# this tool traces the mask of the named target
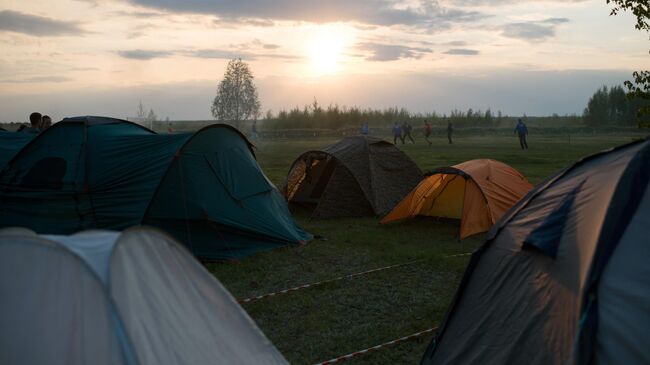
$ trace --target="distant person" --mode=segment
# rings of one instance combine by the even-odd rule
[[[526,139],[526,137],[528,133],[527,127],[523,122],[521,118],[519,118],[516,126],[514,132],[518,135],[520,143],[521,149],[528,149],[528,145]]]
[[[363,135],[368,135],[369,133],[369,128],[368,123],[363,123],[361,127],[360,132]]]
[[[20,125],[17,130],[17,132],[22,132],[27,126],[24,124],[20,124]]]
[[[51,117],[47,115],[44,115],[42,118],[42,122],[40,128],[41,131],[44,131],[50,127],[51,127],[52,123]]]
[[[398,139],[402,141],[402,144],[404,144],[404,141],[402,137],[402,129],[398,123],[394,123],[394,125],[392,129],[392,133],[394,138],[394,144],[396,145]]]
[[[428,144],[430,147],[432,144],[432,143],[429,139],[430,136],[432,132],[432,127],[430,123],[426,120],[424,120],[424,124],[423,133],[424,131],[425,140]]]
[[[452,138],[453,130],[453,126],[451,121],[448,121],[447,132],[448,142],[449,144],[453,144]]]
[[[402,131],[403,137],[402,135],[403,143],[404,143],[407,137],[409,138],[413,145],[415,142],[411,134],[412,130],[412,126],[407,122],[404,122],[402,126]]]
[[[254,120],[251,129],[251,137],[253,140],[257,140],[258,139],[257,122],[258,121]]]
[[[21,130],[21,133],[36,134],[40,133],[40,129],[42,121],[42,116],[39,112],[35,112],[30,114],[30,126],[26,127]]]

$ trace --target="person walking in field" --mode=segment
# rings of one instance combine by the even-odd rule
[[[404,141],[402,135],[402,130],[399,124],[398,123],[394,123],[394,125],[392,129],[392,133],[394,138],[394,144],[397,145],[397,141],[399,138],[402,142],[403,145],[404,143]]]
[[[403,144],[404,144],[407,137],[409,138],[413,145],[415,142],[411,135],[412,127],[408,122],[404,122],[402,126],[402,140]]]
[[[449,144],[453,144],[452,137],[453,130],[453,126],[451,121],[448,121],[447,132],[448,142]]]
[[[426,120],[424,120],[424,124],[423,133],[424,131],[425,140],[428,144],[430,147],[432,144],[432,143],[429,139],[430,136],[432,132],[432,127],[430,123]]]
[[[528,145],[526,139],[526,137],[528,133],[527,127],[523,122],[521,118],[519,118],[516,126],[514,132],[518,135],[520,144],[522,150],[524,149],[528,149]]]
[[[369,127],[368,123],[363,123],[361,126],[360,130],[360,134],[364,135],[368,135],[369,133]]]

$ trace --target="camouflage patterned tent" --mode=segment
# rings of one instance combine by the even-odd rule
[[[307,151],[297,158],[290,169],[284,191],[289,202],[304,204],[315,207],[311,218],[326,218],[381,215],[386,214],[407,194],[418,184],[422,177],[422,172],[412,160],[392,144],[377,138],[366,136],[345,137],[340,141],[321,150]]]

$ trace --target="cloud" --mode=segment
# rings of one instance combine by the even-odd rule
[[[258,52],[251,50],[249,44],[244,44],[247,46],[237,45],[231,45],[232,49],[221,49],[217,48],[211,49],[196,49],[174,50],[142,50],[142,49],[118,51],[116,53],[121,57],[134,60],[149,60],[157,58],[167,58],[175,55],[206,59],[235,59],[240,58],[244,60],[253,60],[263,58],[269,58],[291,60],[299,59],[300,57],[292,55],[270,53],[266,52]],[[280,46],[260,43],[258,49],[265,50],[274,49]],[[255,44],[254,40],[251,44]]]
[[[254,39],[253,41],[246,43],[242,43],[238,44],[230,45],[231,48],[234,48],[238,50],[243,50],[260,49],[271,50],[280,48],[282,46],[275,44],[265,43],[258,39]]]
[[[292,60],[301,59],[298,56],[292,55],[269,53],[259,53],[247,51],[238,51],[219,49],[199,49],[195,50],[181,51],[178,53],[188,57],[193,57],[211,59],[233,59],[240,58],[244,60],[253,60],[265,58]]]
[[[281,46],[276,44],[262,42],[260,39],[255,39],[249,42],[229,45],[227,49],[221,49],[217,48],[213,49],[198,49],[181,51],[180,53],[186,56],[199,58],[232,59],[241,58],[247,60],[251,60],[263,58],[295,59],[299,58],[295,56],[272,53],[267,52],[281,48]]]
[[[559,24],[568,23],[570,20],[567,18],[549,18],[547,19],[542,21],[542,23],[553,24]]]
[[[141,23],[131,28],[126,35],[127,39],[133,39],[141,37],[147,35],[147,31],[149,30],[153,30],[157,28],[154,24],[150,23]]]
[[[448,2],[454,5],[459,6],[493,6],[506,5],[528,3],[579,3],[588,1],[590,0],[449,0]]]
[[[467,42],[463,41],[448,41],[450,42],[446,42],[445,45],[457,47],[462,47],[467,45]]]
[[[9,10],[0,11],[0,31],[5,31],[21,33],[36,36],[52,36],[81,35],[86,32],[80,28],[77,23],[55,20],[50,18],[32,15]]]
[[[240,22],[244,25],[248,24],[266,26],[273,25],[273,20],[303,21],[317,23],[344,22],[355,22],[364,24],[388,26],[398,25],[424,27],[434,29],[449,27],[451,23],[472,21],[487,16],[479,12],[456,9],[440,6],[437,0],[427,2],[422,1],[419,6],[395,6],[400,4],[391,0],[332,0],[328,1],[314,0],[278,0],[274,1],[262,0],[223,0],[219,1],[209,0],[188,0],[180,1],[158,0],[125,0],[134,5],[173,12],[211,14],[219,16],[218,23],[225,21],[232,23]]]
[[[480,52],[477,50],[461,48],[456,48],[454,49],[450,49],[443,53],[449,55],[467,55],[472,56],[479,55]]]
[[[506,37],[532,41],[543,41],[555,36],[556,28],[559,25],[569,22],[569,19],[563,18],[550,18],[545,20],[515,23],[506,24],[503,28],[502,35]]]
[[[59,76],[36,76],[34,77],[30,77],[22,79],[9,79],[1,80],[0,82],[5,83],[59,83],[73,80],[71,78]]]
[[[242,26],[265,27],[272,27],[276,23],[269,19],[257,18],[247,18],[239,17],[241,18],[223,17],[219,17],[212,22],[218,26],[225,27],[234,28]]]
[[[410,47],[406,46],[367,42],[358,44],[357,47],[361,51],[366,53],[365,59],[369,61],[391,61],[408,58],[414,58],[416,59],[421,58],[424,54],[433,52],[427,48]]]
[[[136,18],[140,19],[145,18],[152,18],[159,17],[164,15],[164,13],[157,12],[143,11],[114,11],[112,14],[116,16],[128,17],[132,18]]]
[[[132,50],[118,51],[117,54],[124,58],[138,60],[148,60],[156,58],[165,58],[173,55],[175,53],[171,51],[157,50],[149,50],[135,49],[137,50]]]
[[[212,59],[232,59],[241,58],[247,60],[251,60],[255,58],[243,52],[232,51],[219,49],[197,49],[199,50],[186,51],[182,52],[184,55],[192,57]]]

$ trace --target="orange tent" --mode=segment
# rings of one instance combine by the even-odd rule
[[[532,185],[528,182],[524,176],[515,169],[501,162],[488,159],[478,159],[469,161],[450,167],[439,168],[430,172],[380,223],[383,224],[420,215],[456,219],[460,219],[460,239],[488,230],[507,210],[532,189]]]

